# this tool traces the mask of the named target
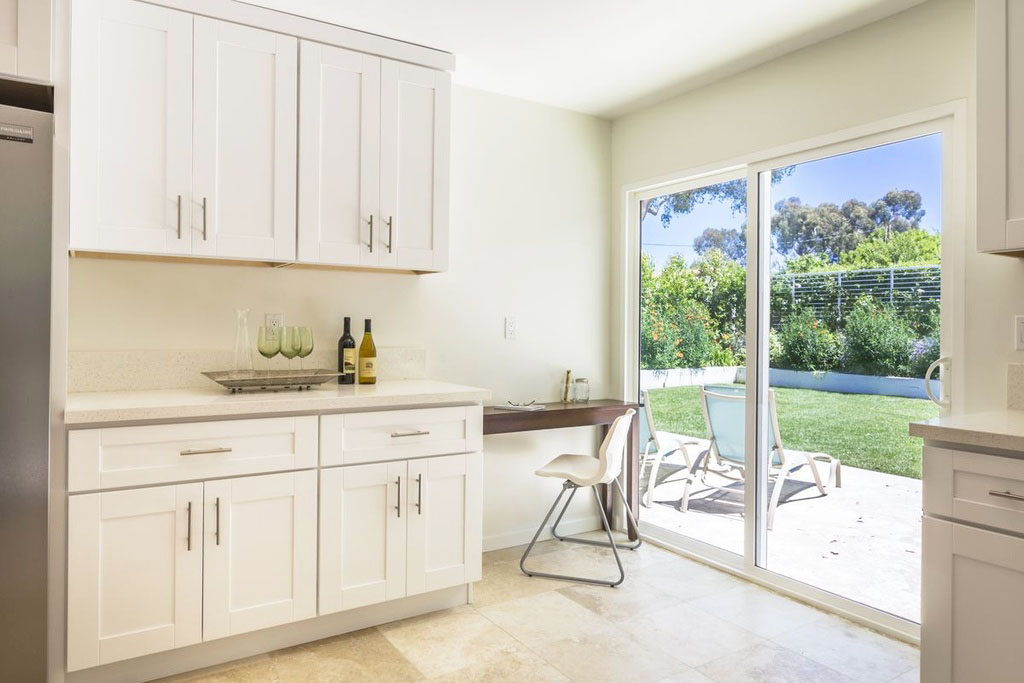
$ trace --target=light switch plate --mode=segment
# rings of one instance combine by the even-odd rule
[[[1024,315],[1017,315],[1014,319],[1014,350],[1019,351],[1024,351]]]
[[[518,328],[517,318],[513,316],[506,316],[505,321],[504,336],[506,340],[516,340]]]

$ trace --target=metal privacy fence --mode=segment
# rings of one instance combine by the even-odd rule
[[[773,298],[785,296],[788,289],[790,306],[811,308],[817,317],[842,321],[845,311],[849,310],[857,299],[866,295],[893,306],[905,316],[913,316],[939,304],[940,292],[940,265],[925,265],[840,271],[782,274],[773,277]],[[773,323],[780,323],[773,314]]]

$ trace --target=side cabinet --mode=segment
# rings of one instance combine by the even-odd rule
[[[207,482],[204,487],[204,533],[203,640],[209,640],[316,616],[316,556],[317,510],[316,471],[305,471]]]
[[[203,565],[202,528],[203,483],[187,484],[72,496],[68,507],[68,671],[73,671],[200,642],[202,638]]]
[[[1024,632],[1024,539],[943,520],[925,517],[923,524],[923,543],[921,680],[931,683],[967,683],[982,681],[994,683],[1019,681],[1024,670],[1024,652],[1020,647],[1020,634]]]

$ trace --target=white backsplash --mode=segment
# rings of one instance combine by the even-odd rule
[[[1013,410],[1024,410],[1024,364],[1009,364],[1007,374],[1007,408]]]
[[[216,384],[199,373],[206,371],[229,370],[233,364],[233,353],[229,351],[202,351],[135,350],[131,351],[73,351],[69,352],[68,389],[70,393],[109,391],[133,391],[158,389],[215,388]],[[426,349],[414,347],[378,347],[378,378],[382,381],[400,379],[424,379],[426,375]],[[337,353],[335,349],[317,349],[303,361],[304,367],[337,370]],[[279,356],[271,360],[270,369],[284,369],[288,367],[284,358]],[[264,369],[267,361],[255,353],[254,361],[256,369]],[[292,361],[292,368],[299,369],[298,359]]]

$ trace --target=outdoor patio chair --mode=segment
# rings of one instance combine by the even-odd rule
[[[724,491],[734,490],[729,485],[721,486],[708,483],[709,461],[713,458],[718,468],[714,473],[734,482],[743,482],[746,449],[745,434],[746,413],[745,402],[745,385],[708,385],[701,388],[701,398],[708,438],[710,442],[709,448],[700,454],[693,463],[680,505],[681,512],[687,510],[694,480],[699,476],[704,485]],[[817,466],[818,462],[828,463],[830,470],[829,483],[841,488],[841,462],[828,454],[796,451],[788,453],[783,446],[778,426],[775,393],[769,389],[768,398],[770,423],[768,444],[770,455],[769,482],[774,481],[767,509],[767,528],[772,529],[775,512],[787,477],[805,461],[810,468],[815,484],[823,496],[826,492]]]
[[[644,419],[640,421],[640,443],[644,446],[641,457],[640,472],[650,463],[650,469],[647,488],[641,502],[646,507],[650,507],[653,501],[653,492],[657,482],[657,475],[662,461],[673,453],[678,452],[682,455],[687,471],[693,466],[689,447],[698,447],[699,443],[691,438],[665,431],[658,431],[655,426],[648,390],[642,390],[641,397]]]

